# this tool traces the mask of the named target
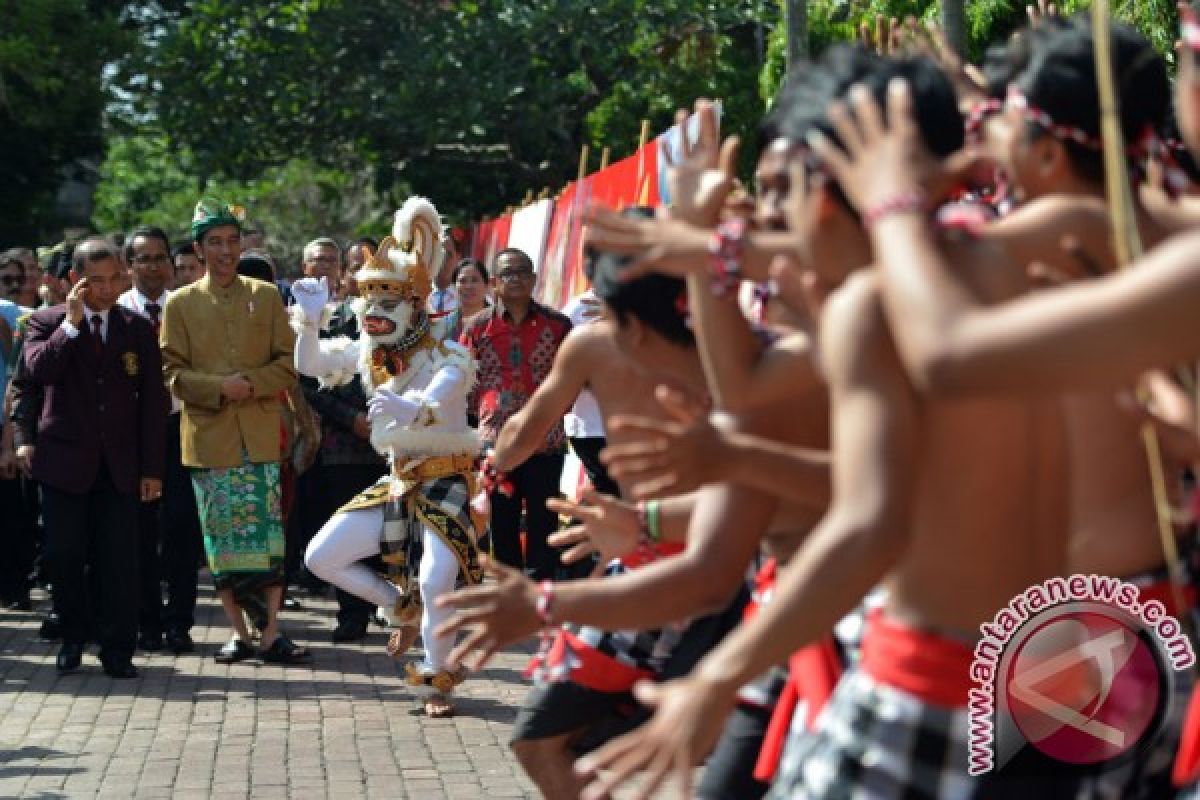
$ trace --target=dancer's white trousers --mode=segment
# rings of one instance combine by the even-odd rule
[[[332,517],[312,539],[306,551],[305,564],[313,574],[356,596],[382,607],[391,609],[400,595],[397,587],[358,561],[380,553],[384,521],[383,507],[339,513]],[[423,604],[421,631],[426,653],[421,669],[426,673],[448,669],[447,659],[453,644],[453,636],[434,637],[434,631],[453,611],[435,607],[436,597],[455,588],[459,566],[456,556],[434,531],[422,524],[423,552],[418,578]]]

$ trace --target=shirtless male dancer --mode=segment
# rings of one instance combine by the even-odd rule
[[[555,591],[555,607],[563,609],[559,619],[613,630],[630,626],[630,619],[643,629],[722,608],[740,581],[776,508],[772,496],[801,485],[808,488],[804,506],[780,514],[768,529],[767,544],[772,555],[787,558],[823,510],[828,497],[827,434],[826,429],[827,401],[823,388],[815,380],[807,390],[795,383],[771,399],[751,394],[721,398],[727,406],[742,412],[738,430],[724,430],[742,462],[753,466],[742,474],[766,485],[714,487],[701,492],[695,501],[672,498],[662,502],[657,516],[665,539],[682,539],[679,528],[692,518],[687,553],[640,569],[635,573],[602,581],[559,586]],[[473,609],[460,617],[456,626],[482,623],[485,636],[464,641],[464,650],[484,642],[484,651],[529,636],[541,625],[535,611],[539,589],[511,574],[481,593],[459,595],[453,604]],[[729,745],[733,749],[720,770],[710,770],[717,785],[702,787],[702,796],[754,796],[766,788],[748,781],[768,713],[759,712],[746,748],[744,731]],[[775,230],[783,226],[781,198],[786,196],[787,177],[785,152],[797,143],[783,141],[768,127],[772,155],[761,160],[757,177],[767,190],[758,203],[759,226]],[[610,333],[621,354],[628,357],[642,334],[622,320]],[[785,337],[764,352],[762,362],[773,366],[787,349],[795,351],[790,357],[808,359],[808,350]],[[600,511],[560,504],[559,509],[579,513],[621,513],[613,503],[603,500]],[[623,282],[614,273],[596,279],[598,293],[602,296],[605,282],[613,290]],[[800,447],[765,440],[753,434],[765,434]],[[477,613],[485,604],[497,610],[493,615]],[[743,337],[762,350],[747,328]],[[698,372],[700,364],[694,352],[689,356]],[[570,784],[578,789],[578,778],[570,776]],[[711,108],[703,119],[712,125]]]
[[[891,344],[874,272],[862,270],[872,260],[868,235],[820,161],[807,154],[794,175],[792,233],[799,239],[813,297],[822,298],[817,343],[831,394],[834,494],[832,508],[780,574],[773,601],[702,661],[688,678],[639,693],[659,708],[651,722],[586,759],[581,768],[597,776],[586,796],[600,797],[644,765],[651,769],[639,795],[646,796],[673,769],[685,779],[693,759],[711,744],[739,686],[800,646],[816,640],[881,580],[888,592],[883,612],[869,617],[860,663],[844,676],[800,753],[790,754],[772,790],[779,798],[807,793],[818,797],[869,785],[873,796],[901,796],[914,789],[932,796],[996,796],[1008,782],[995,775],[973,780],[966,775],[966,704],[972,648],[979,626],[1023,589],[1065,568],[1067,512],[1061,491],[1047,490],[1064,480],[1065,440],[1057,398],[993,397],[943,403],[916,395]],[[856,48],[836,48],[794,78],[808,97],[788,123],[791,137],[802,142],[813,131],[831,132],[824,108],[859,84],[879,97],[893,76],[909,79],[919,100],[919,137],[942,157],[961,146],[961,124],[952,87],[941,72],[927,60],[885,61]],[[1011,297],[1024,289],[1024,273],[1003,262],[994,269],[973,269],[963,277],[973,297],[988,305]],[[979,265],[997,257],[972,241],[938,241],[967,262]],[[988,464],[985,479],[973,480],[969,463]],[[923,660],[902,657],[904,652],[919,652]]]

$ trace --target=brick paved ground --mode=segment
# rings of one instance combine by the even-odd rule
[[[329,641],[334,606],[331,601],[299,595],[307,610],[287,613],[285,626],[292,637],[315,651],[313,666],[284,668],[250,661],[231,666],[216,665],[211,656],[227,635],[210,589],[202,594],[194,636],[200,648],[196,655],[140,654],[134,659],[143,676],[133,681],[111,681],[102,673],[92,651],[78,674],[59,677],[52,666],[58,645],[35,638],[40,617],[0,611],[0,797],[252,798],[492,798],[537,796],[511,756],[506,744],[516,707],[525,690],[520,673],[529,651],[506,653],[462,687],[457,718],[434,721],[416,713],[414,704],[383,649],[385,633],[374,627],[366,644],[334,645]]]

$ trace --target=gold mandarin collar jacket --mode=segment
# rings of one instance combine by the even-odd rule
[[[241,465],[243,450],[255,464],[281,460],[281,392],[297,384],[293,361],[294,338],[279,291],[272,284],[238,275],[228,287],[219,287],[207,276],[171,294],[164,309],[160,337],[167,388],[182,402],[181,433],[182,462],[188,467],[223,468]],[[234,403],[221,397],[221,383],[227,376],[241,373],[253,384],[254,398]]]

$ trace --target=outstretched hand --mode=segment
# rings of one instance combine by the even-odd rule
[[[636,730],[611,742],[576,762],[576,772],[592,779],[581,795],[586,800],[598,800],[609,797],[611,793],[638,772],[645,772],[644,779],[630,798],[646,800],[673,774],[681,785],[680,796],[691,797],[691,776],[693,768],[711,751],[736,700],[736,692],[721,691],[694,673],[687,677],[662,684],[642,682],[635,687],[635,695],[642,704],[655,709],[653,716]]]
[[[330,293],[327,278],[323,277],[319,279],[309,277],[300,279],[293,283],[291,289],[295,304],[301,308],[308,319],[314,321],[319,320],[324,307],[329,301]]]
[[[542,627],[536,608],[538,593],[536,585],[521,573],[480,554],[480,561],[486,573],[496,578],[494,583],[477,585],[440,596],[435,602],[438,607],[455,609],[457,613],[434,631],[436,636],[449,636],[465,630],[466,634],[450,653],[449,664],[461,663],[476,671],[482,669],[498,650],[532,636]]]
[[[560,555],[563,564],[573,564],[586,558],[593,553],[598,554],[601,568],[613,559],[629,555],[636,550],[640,535],[638,516],[634,506],[617,498],[599,493],[592,489],[586,489],[578,503],[554,497],[547,500],[547,508],[557,513],[574,518],[580,523],[550,535],[547,543],[556,548],[568,548]]]
[[[859,85],[850,90],[847,103],[837,101],[829,106],[828,116],[842,144],[841,148],[816,130],[809,135],[809,145],[857,209],[865,215],[903,196],[918,193],[931,200],[939,200],[974,168],[978,155],[969,151],[958,152],[943,162],[934,158],[926,149],[914,117],[912,94],[908,82],[896,78],[888,85],[886,115],[866,86]]]
[[[709,100],[700,99],[695,102],[694,110],[698,121],[698,134],[695,144],[688,139],[686,124],[689,116],[686,110],[676,111],[676,120],[681,136],[682,159],[677,163],[672,163],[666,149],[662,152],[669,165],[667,177],[671,200],[670,216],[701,228],[714,228],[731,193],[737,186],[735,171],[739,141],[736,136],[729,137],[719,144],[717,106]]]
[[[611,430],[636,434],[637,440],[609,446],[600,455],[614,478],[627,484],[634,498],[640,500],[658,498],[690,492],[717,479],[720,465],[724,460],[724,441],[701,407],[690,403],[683,395],[664,386],[656,388],[656,398],[673,419],[666,420],[635,415],[616,415],[610,422]]]
[[[683,277],[695,272],[704,272],[707,268],[709,253],[708,247],[711,231],[671,217],[658,217],[651,219],[627,217],[607,208],[592,206],[585,214],[587,244],[597,249],[632,257],[620,274],[624,280],[633,280],[653,272]]]

